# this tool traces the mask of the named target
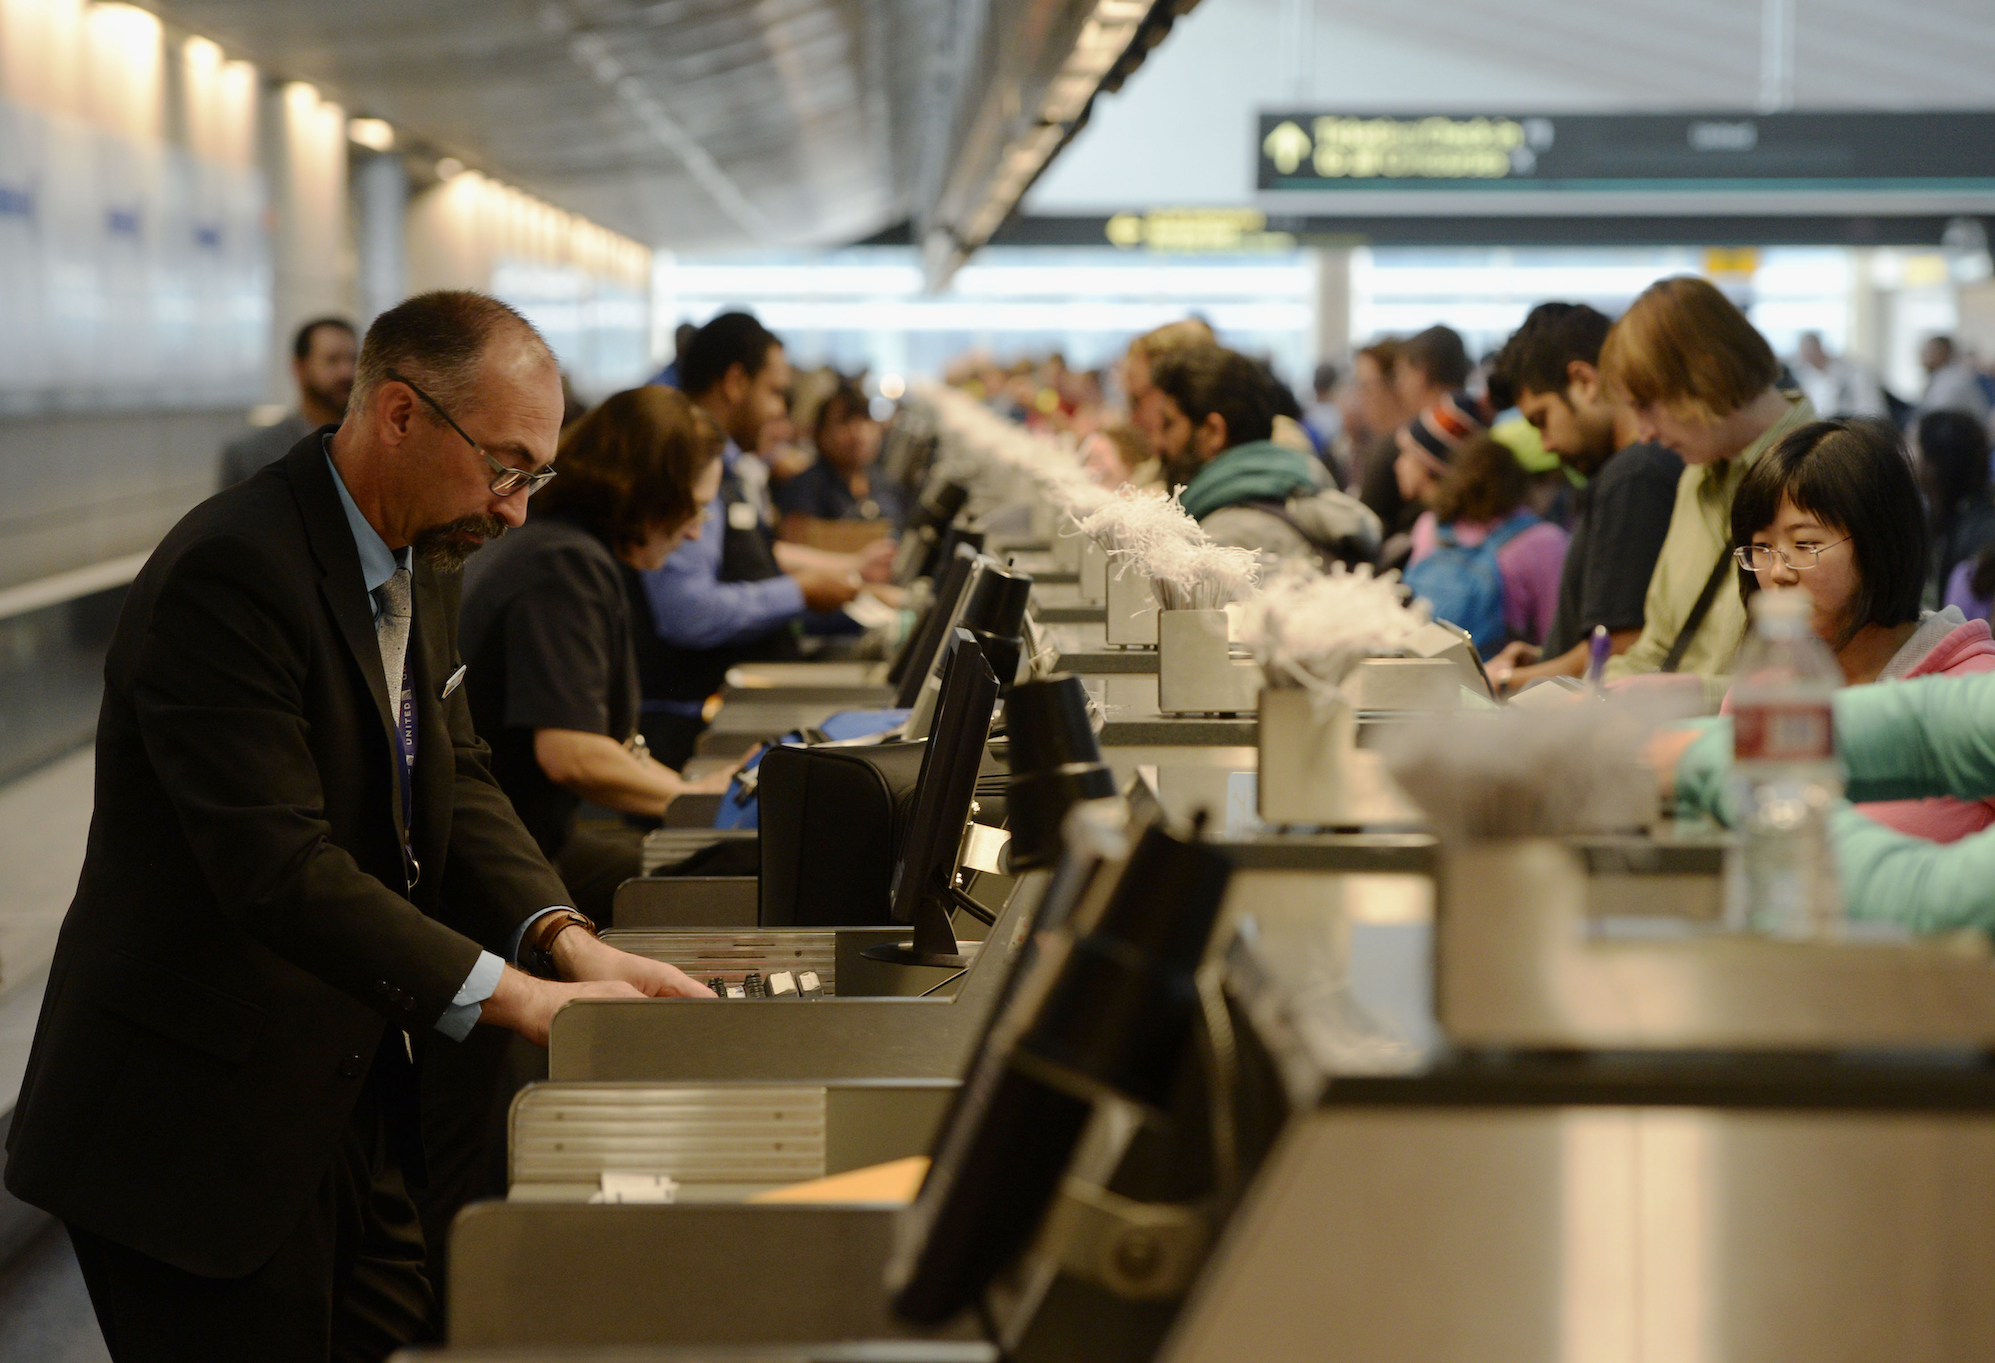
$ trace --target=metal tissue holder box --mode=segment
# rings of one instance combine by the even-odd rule
[[[1358,749],[1357,728],[1360,712],[1407,714],[1453,710],[1460,700],[1460,675],[1453,662],[1426,658],[1374,658],[1358,662],[1333,699],[1319,699],[1313,691],[1297,686],[1267,685],[1261,692],[1259,706],[1258,814],[1265,823],[1281,826],[1338,827],[1417,821],[1418,815],[1384,773],[1378,754]]]
[[[1443,859],[1436,941],[1436,1011],[1445,1034],[1458,1046],[1528,1049],[1709,1050],[1820,1052],[1854,1048],[1995,1047],[1995,958],[1980,934],[1890,941],[1797,942],[1723,933],[1690,919],[1668,935],[1619,936],[1602,931],[1630,907],[1599,878],[1589,878],[1579,848],[1551,838],[1470,843],[1447,849]],[[1661,861],[1672,845],[1659,840],[1651,845]]]
[[[1261,677],[1259,665],[1250,659],[1233,657],[1228,636],[1228,616],[1224,610],[1161,610],[1157,615],[1158,675],[1158,710],[1165,715],[1250,713],[1256,709]]]
[[[1109,646],[1128,647],[1155,647],[1158,641],[1158,607],[1148,577],[1125,558],[1107,565],[1105,628],[1105,641]],[[1082,573],[1085,592],[1085,565]]]
[[[1105,603],[1107,599],[1107,582],[1111,571],[1107,553],[1093,536],[1076,531],[1073,536],[1077,546],[1077,594],[1081,604],[1092,605]]]

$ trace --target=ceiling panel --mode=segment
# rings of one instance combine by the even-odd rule
[[[898,27],[876,11],[908,7],[890,0],[429,0],[149,0],[153,8],[181,27],[213,37],[278,76],[311,80],[353,111],[387,118],[464,161],[647,243],[686,250],[723,245],[837,242],[868,234],[905,214],[905,191],[895,180],[887,100],[868,94],[866,72],[882,65],[868,43],[889,40]]]

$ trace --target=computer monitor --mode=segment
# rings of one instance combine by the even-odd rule
[[[892,569],[893,580],[904,586],[919,577],[933,577],[946,560],[950,547],[947,541],[950,528],[970,499],[967,485],[951,480],[940,480],[925,490],[905,525]]]
[[[889,668],[888,680],[897,687],[894,708],[910,709],[930,675],[940,644],[959,614],[978,561],[978,551],[966,549],[952,555],[947,568],[936,581],[933,599]]]
[[[890,881],[892,920],[914,926],[914,941],[867,949],[869,958],[903,963],[963,968],[969,959],[959,952],[950,916],[955,907],[966,907],[987,920],[989,913],[956,886],[957,860],[987,742],[999,687],[976,640],[967,630],[953,630],[943,668],[941,694],[915,790],[916,807]]]
[[[904,1213],[888,1275],[896,1313],[920,1324],[940,1324],[981,1297],[997,1277],[1024,1256],[1074,1160],[1098,1101],[1105,1095],[1160,1111],[1190,1051],[1200,1004],[1192,975],[1215,926],[1230,867],[1220,851],[1152,824],[1138,835],[1122,861],[1080,842],[1071,848],[1035,924],[1050,948],[1020,962],[933,1147],[933,1162],[914,1204]],[[1088,1175],[1106,1181],[1120,1149],[1095,1150],[1100,1166]]]

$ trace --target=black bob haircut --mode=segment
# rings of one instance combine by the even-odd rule
[[[1226,422],[1228,448],[1271,438],[1276,405],[1271,374],[1253,359],[1215,345],[1198,345],[1167,354],[1156,361],[1152,376],[1152,384],[1171,399],[1194,427],[1201,425],[1209,414],[1217,412]]]
[[[717,386],[737,363],[751,380],[766,366],[770,350],[781,346],[781,341],[751,314],[737,311],[719,314],[694,332],[679,359],[679,379],[682,390],[690,397],[701,397]]]
[[[310,356],[315,334],[319,329],[328,327],[343,331],[350,337],[359,338],[354,324],[343,317],[327,315],[311,319],[300,326],[293,335],[292,352],[294,359],[302,361]]]
[[[1604,314],[1583,303],[1547,302],[1534,307],[1496,357],[1494,369],[1515,395],[1528,391],[1546,396],[1564,395],[1569,387],[1568,365],[1575,360],[1596,366],[1612,323]]]
[[[1736,492],[1732,510],[1733,546],[1749,545],[1754,535],[1774,524],[1783,496],[1798,509],[1851,537],[1859,583],[1842,636],[1827,642],[1839,648],[1867,624],[1890,627],[1918,620],[1929,561],[1929,536],[1919,491],[1896,430],[1883,422],[1839,419],[1811,423],[1789,434],[1750,467]],[[1755,575],[1741,568],[1741,594],[1748,598],[1758,589]]]

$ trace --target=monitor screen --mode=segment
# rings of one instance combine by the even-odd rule
[[[955,628],[947,642],[939,698],[915,790],[916,809],[892,877],[892,918],[899,923],[914,923],[925,899],[947,907],[958,854],[987,740],[999,686],[971,633]]]
[[[889,679],[898,686],[893,708],[910,709],[931,674],[938,647],[961,610],[977,560],[975,551],[966,551],[953,557],[948,568],[937,580],[933,601],[912,632],[889,672]]]

